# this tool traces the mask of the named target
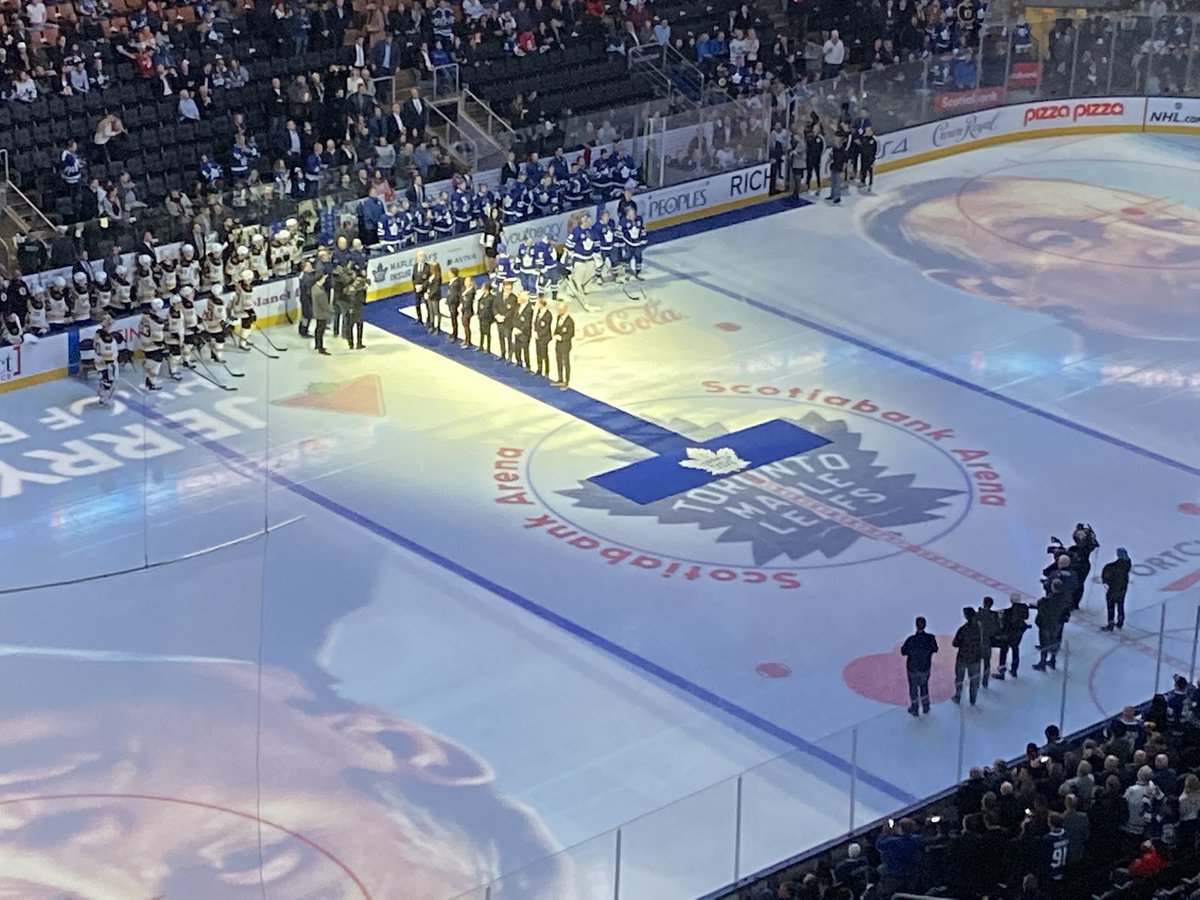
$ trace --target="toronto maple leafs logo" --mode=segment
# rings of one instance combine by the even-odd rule
[[[716,534],[717,543],[747,545],[755,565],[766,565],[777,559],[799,561],[811,557],[836,559],[879,528],[906,534],[905,529],[946,519],[965,491],[946,487],[918,485],[916,474],[891,472],[879,450],[863,446],[863,434],[850,429],[846,423],[811,412],[791,422],[830,441],[829,445],[746,471],[751,465],[726,448],[715,451],[692,448],[680,465],[724,477],[703,486],[648,504],[635,503],[590,481],[580,481],[578,487],[559,491],[579,508],[603,511],[615,517],[652,517],[662,524],[696,527]],[[706,428],[677,419],[665,424],[673,431],[690,436],[697,444],[712,442],[731,430],[719,424]],[[645,453],[614,441],[612,458],[627,463],[643,458]]]
[[[703,448],[686,448],[686,458],[678,462],[681,467],[700,470],[712,475],[730,475],[746,469],[751,463],[738,457],[736,453],[730,448],[724,448],[714,451]]]

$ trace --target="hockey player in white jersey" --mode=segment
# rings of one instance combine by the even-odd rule
[[[172,379],[178,381],[182,379],[182,374],[179,370],[183,361],[184,337],[184,321],[182,299],[177,293],[170,298],[170,308],[167,315],[164,333],[164,345],[167,356],[168,371]]]
[[[222,246],[217,243],[210,243],[201,268],[200,285],[200,290],[204,292],[211,291],[215,285],[224,285],[224,268],[221,256]]]
[[[156,281],[158,288],[156,296],[169,295],[178,291],[179,287],[178,276],[178,262],[173,256],[165,256],[158,264],[156,275]]]
[[[283,277],[291,274],[292,266],[292,253],[293,249],[290,232],[286,229],[282,229],[272,237],[269,258],[271,272],[274,277]]]
[[[200,328],[199,313],[195,306],[194,291],[190,288],[180,291],[183,322],[183,363],[189,368],[194,368],[193,360],[198,356],[203,339]]]
[[[234,251],[230,254],[224,265],[224,285],[231,287],[236,286],[239,282],[243,272],[250,269],[250,249],[244,245],[238,245]]]
[[[153,261],[149,255],[143,254],[138,257],[133,286],[133,295],[134,305],[138,308],[145,308],[157,294],[157,287],[154,275]]]
[[[13,311],[4,316],[0,326],[0,346],[20,346],[27,338],[20,317]]]
[[[47,297],[42,291],[34,291],[28,301],[25,325],[27,331],[39,337],[48,333],[49,329],[47,318]]]
[[[99,269],[95,275],[92,298],[93,304],[93,317],[99,320],[110,313],[113,301],[113,290],[112,283],[104,269]]]
[[[268,258],[268,250],[266,240],[261,233],[256,233],[251,237],[250,250],[250,268],[253,272],[254,278],[260,281],[265,280],[269,277],[270,269]]]
[[[242,272],[235,289],[236,315],[230,315],[234,322],[234,330],[238,349],[248,352],[252,346],[250,338],[256,318],[253,299],[253,291],[254,273],[248,269]]]
[[[70,298],[72,313],[72,318],[75,324],[90,323],[92,315],[92,301],[88,276],[83,272],[77,272],[73,274]]]
[[[48,293],[47,304],[47,316],[50,329],[61,329],[67,326],[71,314],[71,310],[67,292],[67,283],[65,278],[57,277],[52,280]]]
[[[118,375],[119,336],[112,330],[113,322],[111,317],[106,316],[93,336],[94,365],[99,376],[98,399],[99,406],[107,406],[115,391]]]
[[[162,390],[158,380],[162,366],[165,350],[165,341],[167,321],[163,314],[164,303],[159,297],[151,300],[149,310],[142,315],[139,325],[138,334],[143,357],[142,363],[145,380],[145,388],[150,391]]]
[[[129,277],[129,270],[124,264],[116,267],[113,279],[113,307],[118,312],[128,312],[132,307],[132,284]]]
[[[211,359],[215,362],[223,364],[225,341],[228,325],[227,321],[228,313],[224,290],[219,288],[214,290],[209,298],[204,314],[204,323],[207,334],[208,349]]]
[[[200,288],[201,270],[200,262],[196,255],[196,250],[192,244],[184,244],[181,249],[181,258],[178,265],[177,274],[177,283],[179,288],[189,287],[195,289]]]

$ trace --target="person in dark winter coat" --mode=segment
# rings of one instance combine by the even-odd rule
[[[1012,593],[1010,597],[1010,607],[1001,612],[1001,632],[996,641],[1000,649],[999,666],[993,677],[1003,681],[1009,671],[1013,677],[1017,677],[1020,658],[1020,646],[1024,633],[1028,628],[1029,606],[1022,601],[1020,593]],[[1011,652],[1011,670],[1007,668],[1008,658]]]
[[[1070,614],[1071,595],[1069,591],[1054,588],[1049,586],[1045,597],[1039,601],[1035,623],[1038,629],[1040,661],[1032,667],[1037,671],[1044,671],[1047,667],[1055,671],[1058,652],[1061,644],[1064,626]]]
[[[984,689],[988,688],[991,666],[992,649],[1001,645],[1003,638],[1001,617],[993,608],[995,600],[991,597],[987,596],[983,598],[981,607],[977,610],[975,620],[981,634],[982,665],[981,670],[981,685]]]
[[[329,286],[330,276],[322,269],[318,269],[311,289],[311,295],[312,315],[315,326],[314,336],[316,352],[322,355],[330,355],[324,345],[324,338],[329,320],[333,314],[333,307],[329,294]]]
[[[1124,604],[1131,571],[1131,560],[1125,548],[1117,548],[1115,559],[1104,566],[1101,573],[1101,580],[1106,588],[1107,624],[1102,630],[1110,631],[1123,628],[1125,616]]]
[[[965,622],[958,630],[953,639],[953,645],[957,650],[955,662],[955,693],[951,700],[960,704],[964,680],[969,680],[969,701],[972,706],[976,704],[981,676],[982,650],[982,639],[979,627],[975,621],[976,609],[967,607],[963,609]]]
[[[927,715],[930,711],[929,683],[933,655],[939,651],[936,638],[925,631],[927,623],[925,617],[917,617],[915,621],[916,632],[905,639],[900,651],[905,658],[910,700],[909,713],[914,716],[919,715],[919,710],[923,710]]]

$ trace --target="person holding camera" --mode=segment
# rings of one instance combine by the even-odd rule
[[[1122,629],[1125,617],[1125,599],[1131,573],[1131,560],[1125,548],[1117,548],[1116,559],[1106,564],[1101,571],[1101,580],[1106,589],[1107,623],[1102,630],[1110,632],[1115,628]]]
[[[1100,547],[1094,530],[1086,523],[1077,523],[1072,536],[1073,542],[1067,552],[1071,559],[1071,568],[1077,581],[1072,589],[1071,602],[1071,610],[1078,610],[1081,604],[1088,577],[1091,570],[1091,554]]]

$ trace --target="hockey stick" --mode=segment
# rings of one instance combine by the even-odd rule
[[[214,375],[202,358],[197,357],[197,361],[204,370],[204,372],[193,366],[189,367],[194,374],[208,381],[223,390],[229,392],[236,391],[238,387],[226,385],[222,382]]]
[[[245,372],[237,372],[229,368],[228,364],[223,360],[216,360],[227,372],[231,376],[235,378],[241,378],[245,377]]]
[[[247,341],[247,347],[256,351],[271,359],[279,359],[280,357],[276,354],[264,350],[252,342]]]
[[[278,353],[286,352],[288,348],[275,345],[268,336],[265,331],[261,330],[258,333],[262,335],[264,339],[271,348]]]
[[[639,286],[636,287],[636,293],[632,291],[630,287],[627,283],[622,283],[622,289],[628,298],[635,301],[644,302],[647,300],[645,289]]]

